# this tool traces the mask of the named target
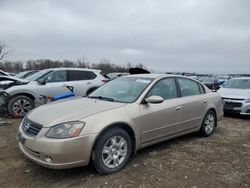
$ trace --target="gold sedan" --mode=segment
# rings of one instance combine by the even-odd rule
[[[35,109],[26,116],[20,126],[18,136],[20,149],[29,159],[39,164],[49,168],[61,169],[87,165],[91,160],[97,171],[103,174],[108,174],[119,171],[126,165],[130,158],[131,154],[144,147],[170,139],[179,136],[193,132],[199,132],[204,136],[209,136],[213,133],[218,121],[223,116],[223,106],[221,98],[218,93],[210,91],[206,86],[194,79],[179,76],[154,74],[141,74],[121,77],[110,82],[100,87],[87,97],[70,99],[56,102],[39,107]]]

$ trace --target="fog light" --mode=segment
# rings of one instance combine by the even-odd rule
[[[45,159],[46,162],[51,163],[52,162],[52,158],[48,156],[46,156]]]

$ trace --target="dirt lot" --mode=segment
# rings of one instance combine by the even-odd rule
[[[66,170],[53,170],[44,168],[37,165],[24,158],[17,147],[16,135],[20,120],[14,120],[11,126],[0,127],[0,187],[194,187],[250,187],[250,118],[234,117],[224,117],[214,135],[208,138],[202,138],[194,134],[189,135],[153,146],[142,150],[133,158],[125,169],[115,174],[106,176],[102,176],[97,173],[90,167],[84,167]]]

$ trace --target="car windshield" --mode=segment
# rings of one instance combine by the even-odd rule
[[[25,78],[27,80],[32,81],[36,81],[41,78],[45,77],[47,75],[53,71],[51,70],[44,70],[40,71],[32,75]]]
[[[228,88],[239,89],[250,89],[250,79],[233,79],[228,81],[227,81],[225,85],[224,84],[224,88]]]
[[[121,77],[119,78],[109,82],[96,90],[88,97],[93,98],[97,98],[101,100],[107,100],[111,101],[129,103],[133,102],[139,97],[146,87],[150,84],[153,79],[152,78],[134,77]]]

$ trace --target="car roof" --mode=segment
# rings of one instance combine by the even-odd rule
[[[131,77],[146,78],[150,78],[154,79],[158,78],[173,77],[187,78],[193,80],[198,81],[194,79],[189,77],[179,75],[169,74],[153,74],[149,73],[151,74],[136,74],[125,76],[127,77]]]
[[[43,69],[46,70],[80,70],[95,71],[99,71],[100,73],[100,70],[96,69],[81,68],[67,67],[59,67],[61,68],[57,68]]]

